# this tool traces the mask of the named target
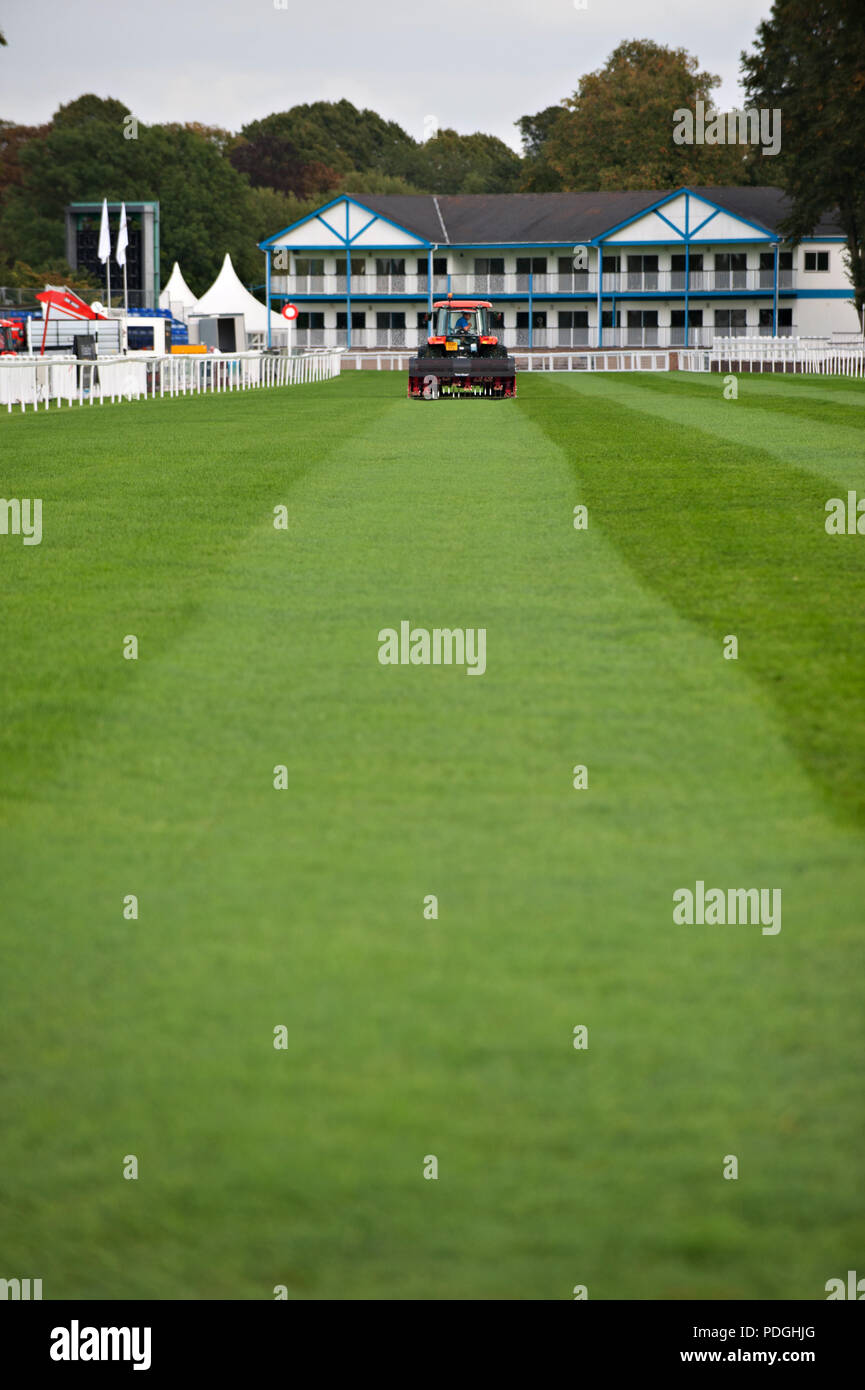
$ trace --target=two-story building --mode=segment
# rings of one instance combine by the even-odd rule
[[[506,345],[524,347],[705,346],[716,336],[789,335],[826,338],[860,331],[843,257],[845,240],[833,214],[824,215],[810,237],[794,248],[784,243],[778,229],[789,207],[783,192],[773,187],[682,188],[677,190],[486,195],[365,195],[337,197],[309,216],[265,240],[267,305],[278,311],[289,300],[299,308],[294,340],[298,346],[413,348],[425,336],[433,299],[448,294],[488,297]]]

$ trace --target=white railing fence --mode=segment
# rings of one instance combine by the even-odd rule
[[[526,294],[541,296],[548,294],[591,295],[597,294],[597,270],[567,270],[530,273],[507,271],[487,273],[458,271],[433,277],[433,295]],[[690,269],[686,288],[694,295],[711,291],[753,291],[771,295],[774,290],[774,270],[752,266],[741,269]],[[620,270],[604,269],[602,287],[603,294],[653,293],[660,292],[684,293],[686,286],[685,271],[665,268],[628,270],[623,260]],[[353,299],[375,294],[427,295],[430,291],[427,275],[410,272],[400,274],[351,274],[350,294]],[[271,278],[271,294],[277,297],[346,295],[350,291],[347,276],[330,272],[321,276],[273,274]],[[778,282],[780,292],[799,287],[798,273],[791,270],[780,270]]]
[[[401,328],[353,328],[349,347],[347,328],[333,327],[294,330],[293,345],[299,350],[330,348],[367,349],[382,353],[391,350],[414,351],[426,341],[431,331],[430,327],[409,325]],[[598,350],[598,331],[595,325],[565,326],[561,324],[534,328],[530,336],[528,327],[509,325],[492,329],[508,348],[557,349],[568,348]],[[604,327],[602,345],[604,349],[649,348],[665,349],[685,346],[685,326],[634,326]],[[688,347],[710,346],[716,330],[711,326],[691,326],[688,331]],[[273,331],[273,346],[285,346],[286,336],[278,330]]]
[[[862,339],[840,342],[807,338],[749,337],[721,338],[715,337],[709,352],[700,355],[708,358],[708,370],[721,370],[724,363],[731,367],[734,362],[741,371],[772,371],[779,370],[828,375],[842,375],[865,378],[865,343]]]
[[[706,353],[660,350],[636,349],[599,349],[584,351],[548,351],[527,353],[517,350],[512,353],[517,372],[636,371],[668,371],[675,368],[676,361],[684,357],[692,358],[705,357]],[[393,352],[346,354],[342,360],[343,369],[407,371],[412,353]],[[690,366],[684,370],[701,370]]]
[[[49,408],[51,401],[78,405],[184,395],[241,391],[262,387],[277,387],[326,380],[339,376],[342,353],[336,350],[291,356],[254,353],[169,355],[136,360],[125,357],[99,358],[95,361],[14,359],[10,357],[0,361],[0,406],[7,405],[7,414],[14,405]]]

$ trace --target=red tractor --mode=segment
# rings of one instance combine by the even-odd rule
[[[433,333],[410,361],[408,395],[410,399],[435,399],[474,396],[496,399],[513,398],[516,394],[516,363],[490,328],[489,315],[492,305],[489,301],[476,299],[455,299],[450,294],[447,299],[434,303]]]

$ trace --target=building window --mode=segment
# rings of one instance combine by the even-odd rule
[[[670,342],[671,346],[687,346],[685,336],[685,311],[681,309],[671,310]],[[703,310],[693,309],[688,312],[688,335],[692,343],[695,342],[696,335],[695,330],[701,329],[703,325]]]
[[[603,273],[619,273],[621,266],[621,257],[617,254],[604,254],[602,258],[602,269]]]
[[[324,276],[324,262],[323,258],[317,258],[295,257],[295,274],[298,276]]]
[[[761,270],[767,270],[774,271],[774,252],[761,252],[759,262]],[[779,252],[779,271],[788,270],[793,270],[792,252],[787,252]]]
[[[376,345],[383,347],[400,347],[405,346],[405,311],[378,311],[376,315]]]
[[[686,261],[691,272],[703,271],[703,257],[701,253],[692,253],[688,256],[682,253],[674,253],[671,257],[671,270],[674,272],[680,272],[684,273],[686,269]]]
[[[746,332],[746,311],[742,309],[715,309],[714,314],[714,326],[718,336],[744,336]]]
[[[627,259],[627,288],[631,290],[658,290],[658,255],[628,254]]]
[[[559,281],[558,287],[559,291],[587,292],[589,285],[589,276],[588,269],[576,270],[573,264],[573,256],[559,256],[557,260]]]
[[[615,323],[613,320],[613,313],[609,310],[602,310],[602,328],[621,327],[621,313],[617,310],[615,314]]]
[[[443,257],[433,257],[432,264],[432,272],[434,276],[446,276],[448,272],[447,269],[447,256]],[[428,276],[428,259],[425,257],[417,257],[417,275],[425,280]]]
[[[539,256],[537,257],[517,257],[516,262],[516,273],[519,275],[538,274],[546,274],[547,270],[547,258]]]
[[[779,307],[777,322],[778,336],[791,336],[792,330],[792,309]],[[773,309],[759,309],[759,328],[761,336],[771,336],[773,332]]]
[[[567,311],[559,310],[558,315],[558,343],[562,346],[580,346],[587,345],[589,340],[589,316],[587,311]]]
[[[474,261],[474,273],[477,275],[504,275],[504,258],[496,257],[476,257]]]
[[[804,254],[804,267],[805,271],[810,271],[827,272],[829,269],[829,255],[828,251],[810,252],[806,251]]]
[[[352,277],[365,275],[366,271],[366,265],[365,258],[352,255],[351,260],[351,271]],[[348,266],[347,257],[336,257],[336,274],[342,277],[346,277],[348,272]]]
[[[351,316],[351,324],[352,330],[360,329],[364,329],[366,325],[366,317],[365,312],[359,311],[352,311]],[[347,326],[347,315],[345,311],[337,311],[337,329],[346,330]]]
[[[759,258],[759,288],[772,288],[774,284],[774,252],[761,252]],[[790,288],[792,284],[793,261],[792,252],[779,252],[779,264],[778,283],[781,288]]]
[[[627,315],[627,327],[626,344],[633,346],[653,346],[658,344],[658,312],[654,310],[628,310]]]
[[[671,291],[681,291],[687,288],[691,290],[699,290],[705,288],[705,283],[703,275],[703,255],[699,253],[692,253],[688,256],[682,253],[673,253],[671,257]],[[686,287],[686,260],[688,265],[689,283]]]
[[[323,312],[300,312],[297,317],[296,325],[299,330],[323,330],[325,326],[325,317]]]
[[[747,253],[716,253],[714,257],[715,275],[715,288],[720,289],[747,288]]]
[[[529,316],[528,311],[517,311],[516,318],[516,341],[518,346],[528,346],[530,337]],[[531,315],[532,334],[545,330],[547,325],[547,315],[545,311],[533,311]],[[536,345],[545,345],[541,340],[533,339]]]

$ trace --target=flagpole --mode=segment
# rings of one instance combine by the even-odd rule
[[[129,239],[125,202],[122,202],[115,252],[117,262],[123,267],[123,287],[124,313],[128,319],[128,291],[127,268],[127,250]]]
[[[111,297],[110,274],[110,253],[106,260],[107,293],[107,306],[110,311],[111,308]]]

